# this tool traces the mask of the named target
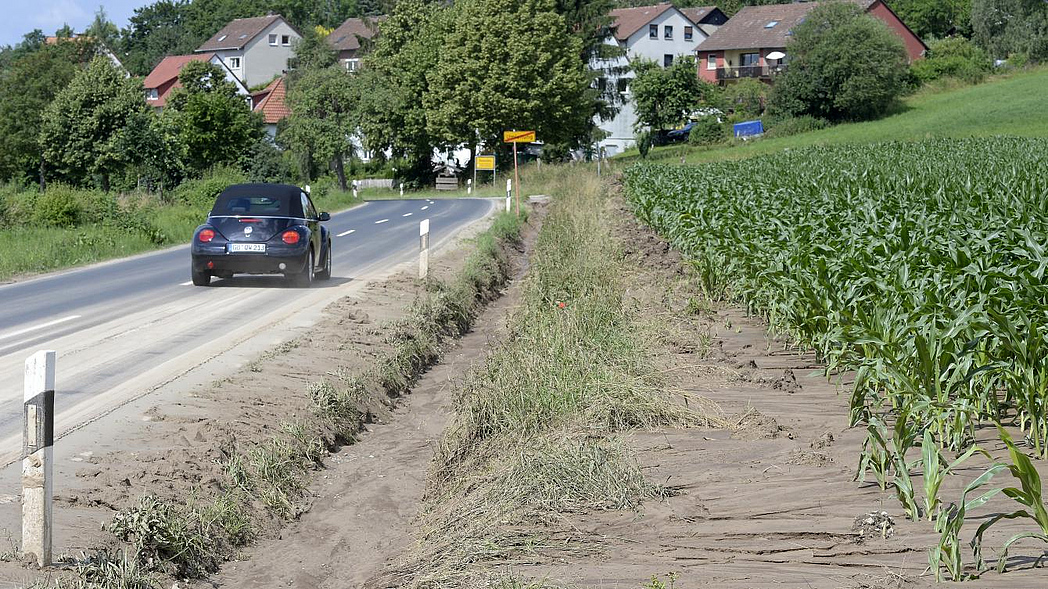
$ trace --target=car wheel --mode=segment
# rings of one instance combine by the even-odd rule
[[[331,242],[329,241],[327,245],[324,266],[322,270],[316,272],[315,277],[318,280],[327,280],[331,278],[332,256],[332,251]]]
[[[314,275],[314,254],[312,249],[310,249],[305,267],[303,271],[291,277],[294,286],[301,288],[307,288],[311,286]]]
[[[207,270],[198,270],[194,267],[191,269],[192,281],[195,286],[209,286],[211,281],[211,273]]]

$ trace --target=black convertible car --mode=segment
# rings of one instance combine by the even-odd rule
[[[324,280],[331,277],[331,238],[327,229],[320,224],[330,219],[330,214],[317,212],[307,193],[297,186],[274,184],[240,184],[228,187],[219,195],[205,223],[196,229],[192,243],[192,282],[198,286],[208,286],[213,276],[228,278],[238,273],[255,274],[282,274],[299,286],[309,286],[314,278]]]

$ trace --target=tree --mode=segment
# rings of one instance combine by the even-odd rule
[[[236,162],[241,154],[261,138],[263,131],[262,119],[250,110],[244,98],[237,94],[236,86],[227,80],[223,69],[206,61],[192,61],[184,66],[179,75],[179,81],[182,87],[172,91],[167,104],[176,118],[180,138],[187,150],[187,165],[196,171],[201,172],[215,165]]]
[[[343,158],[352,155],[353,147],[351,139],[358,129],[356,92],[353,83],[355,77],[336,66],[318,69],[306,70],[289,85],[286,102],[292,113],[286,120],[279,136],[281,143],[298,153],[307,162],[330,162],[343,191],[348,188],[344,170]]]
[[[683,57],[667,68],[660,67],[656,62],[648,60],[634,60],[633,67],[635,76],[630,85],[631,92],[637,117],[636,130],[648,128],[656,134],[679,123],[707,97],[710,87],[697,78],[695,60],[691,57]]]
[[[1021,54],[1034,63],[1048,59],[1048,4],[1041,0],[973,0],[971,20],[974,40],[995,58],[1007,58]]]
[[[21,57],[0,72],[0,178],[24,180],[36,178],[44,189],[46,164],[43,158],[43,147],[40,142],[40,131],[43,113],[57,95],[74,77],[93,53],[88,44],[65,42],[51,45],[39,44],[31,52],[21,52]]]
[[[159,0],[151,4],[136,9],[127,26],[121,33],[120,46],[125,55],[122,61],[129,71],[136,75],[145,76],[159,63],[164,56],[189,53],[199,45],[197,39],[188,33],[186,25],[190,4],[188,0]]]
[[[789,69],[777,79],[770,101],[775,110],[790,115],[810,115],[835,121],[869,119],[883,115],[904,89],[907,72],[908,55],[901,40],[884,22],[864,13],[858,5],[849,3],[829,3],[820,5],[811,11],[804,22],[794,28],[787,50],[790,55]]]
[[[294,47],[295,53],[293,64],[292,77],[299,72],[314,69],[321,69],[334,65],[337,61],[337,52],[327,40],[327,34],[323,34],[315,27],[306,30],[303,36]]]
[[[918,36],[925,39],[942,38],[952,34],[961,34],[969,37],[971,33],[970,21],[972,4],[971,0],[893,0],[890,7],[910,29]]]
[[[503,130],[518,129],[534,130],[543,142],[587,144],[592,114],[590,98],[587,94],[589,81],[585,66],[579,58],[583,44],[578,38],[568,34],[562,16],[555,12],[553,0],[465,0],[456,6],[458,12],[436,68],[428,77],[429,89],[423,99],[427,107],[429,132],[450,144],[471,146],[478,142],[492,147],[500,145]]]
[[[94,19],[85,32],[84,36],[91,39],[110,50],[114,50],[118,48],[119,38],[120,32],[117,26],[110,21],[104,8],[101,5],[96,12]]]
[[[361,128],[367,148],[379,150],[389,149],[395,156],[408,158],[413,166],[405,173],[410,180],[420,180],[431,174],[433,148],[441,146],[442,138],[430,133],[429,113],[422,98],[429,90],[428,74],[436,68],[450,29],[455,8],[445,8],[439,4],[422,0],[401,0],[387,20],[379,24],[379,31],[373,51],[365,56],[363,70],[356,74],[360,91]]]
[[[138,161],[137,147],[127,139],[133,130],[148,127],[149,110],[143,98],[143,89],[139,81],[128,78],[105,57],[100,56],[93,59],[87,68],[77,73],[70,83],[59,92],[43,114],[40,139],[45,160],[50,164],[56,177],[77,185],[85,185],[92,182],[108,192],[112,178]]]

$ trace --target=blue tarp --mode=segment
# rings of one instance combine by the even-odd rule
[[[763,131],[762,121],[758,120],[734,124],[734,138],[754,136],[763,134],[764,130]]]

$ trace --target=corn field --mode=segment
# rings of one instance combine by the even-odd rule
[[[815,350],[833,371],[856,370],[851,406],[852,424],[870,423],[871,417],[890,414],[908,421],[907,431],[931,431],[940,446],[958,451],[970,446],[978,426],[1001,421],[1019,426],[1037,457],[1048,458],[1048,280],[1048,140],[994,138],[807,148],[765,158],[688,167],[637,165],[625,171],[627,195],[638,215],[693,259],[704,288],[711,294],[741,301],[801,346]]]

